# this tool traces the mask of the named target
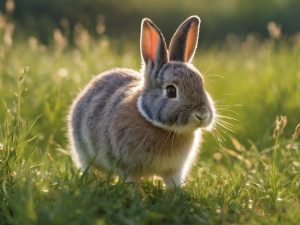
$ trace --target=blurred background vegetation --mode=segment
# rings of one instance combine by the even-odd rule
[[[46,44],[51,40],[53,31],[58,28],[64,31],[65,35],[72,39],[76,31],[83,25],[92,35],[107,34],[110,38],[124,36],[132,36],[136,38],[139,31],[140,20],[144,17],[149,17],[156,21],[168,40],[171,36],[178,24],[185,18],[193,14],[197,14],[202,18],[201,37],[201,43],[206,42],[211,42],[217,40],[224,40],[230,34],[235,34],[239,36],[244,37],[251,33],[263,38],[268,36],[266,26],[271,21],[277,22],[282,29],[284,35],[293,34],[300,30],[300,1],[296,0],[253,0],[249,1],[243,0],[229,0],[215,1],[193,0],[155,0],[149,1],[127,0],[120,1],[116,0],[47,0],[15,0],[15,9],[12,18],[15,22],[18,36],[26,34],[35,36]],[[5,6],[6,2],[13,2],[2,0],[0,4],[0,10],[5,13]]]
[[[254,0],[250,1],[232,0],[214,1],[192,0],[156,0],[148,1],[126,0],[122,1],[112,0],[108,1],[102,0],[1,0],[0,5],[0,73],[0,95],[7,102],[14,97],[10,91],[5,91],[4,87],[14,87],[16,76],[25,68],[30,67],[32,82],[28,87],[32,92],[36,92],[38,96],[33,99],[27,98],[31,106],[38,105],[36,109],[25,106],[26,117],[33,119],[40,115],[46,115],[57,124],[57,130],[65,126],[65,120],[59,119],[64,117],[72,100],[78,92],[95,74],[114,67],[128,67],[138,70],[140,66],[139,43],[140,22],[143,17],[150,17],[160,27],[168,42],[178,25],[188,16],[196,14],[202,18],[200,33],[199,49],[193,62],[205,76],[208,90],[221,107],[227,107],[227,111],[219,112],[239,120],[233,125],[233,130],[237,132],[241,140],[255,140],[257,145],[271,139],[272,124],[277,115],[287,115],[292,124],[297,124],[300,112],[298,92],[299,68],[300,24],[300,0]],[[65,97],[56,99],[55,94],[61,91],[60,86],[55,86],[51,80],[46,84],[39,85],[46,77],[56,79],[58,73],[67,77],[68,83],[60,83],[68,93],[63,93]],[[49,130],[54,133],[56,142],[63,143],[67,140],[59,133]],[[59,104],[57,117],[53,117],[55,109],[48,105],[51,101],[55,105]],[[45,121],[44,126],[38,126],[39,132],[44,133],[49,121]],[[44,103],[44,96],[49,96],[52,100]],[[294,129],[294,125],[290,125],[290,133]],[[45,137],[52,138],[52,132]],[[0,112],[0,117],[5,114]]]
[[[193,0],[154,0],[150,1],[126,0],[0,0],[0,224],[129,224],[300,224],[300,145],[299,141],[300,133],[300,0],[221,0],[215,1]],[[70,105],[83,87],[98,73],[116,67],[125,67],[139,70],[141,63],[139,49],[140,22],[143,17],[149,17],[160,27],[168,42],[175,29],[184,19],[194,13],[202,18],[199,46],[192,63],[200,70],[205,79],[205,86],[213,98],[222,121],[218,124],[213,132],[205,132],[200,157],[196,162],[184,191],[164,192],[159,184],[151,182],[143,184],[144,194],[112,177],[97,179],[93,176],[80,175],[71,160],[67,138],[67,116]]]

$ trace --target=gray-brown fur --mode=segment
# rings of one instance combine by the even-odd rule
[[[200,128],[208,126],[212,123],[215,112],[212,101],[203,86],[203,79],[199,71],[185,61],[169,61],[165,41],[159,29],[148,19],[144,19],[142,23],[141,48],[141,54],[144,62],[142,73],[127,69],[116,69],[99,75],[92,80],[75,101],[70,112],[69,131],[72,148],[72,154],[79,167],[84,169],[91,163],[96,167],[112,170],[129,180],[138,180],[142,177],[156,175],[163,177],[168,186],[179,185],[184,181],[190,166],[196,154]],[[171,98],[166,95],[166,86],[171,84],[176,88],[177,94],[176,98]],[[176,49],[172,49],[171,52],[182,51],[183,47]],[[189,54],[187,58],[192,56],[194,49],[189,49]],[[191,17],[190,21],[195,21],[198,17]],[[182,43],[173,43],[174,46],[180,46]],[[184,36],[184,33],[177,33],[176,35]],[[198,37],[192,37],[194,41]],[[187,46],[193,46],[190,42]]]

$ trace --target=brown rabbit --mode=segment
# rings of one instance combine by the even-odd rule
[[[73,158],[77,165],[84,170],[91,164],[95,167],[114,171],[128,181],[139,181],[141,177],[157,175],[163,178],[167,186],[181,185],[184,181],[198,149],[200,140],[201,129],[212,126],[215,115],[215,111],[213,101],[205,89],[202,75],[190,62],[197,46],[200,21],[199,17],[193,16],[186,19],[179,27],[172,38],[168,52],[163,35],[153,22],[149,19],[142,19],[140,44],[143,66],[140,72],[128,69],[114,69],[96,76],[75,100],[69,115],[69,134],[72,147]]]

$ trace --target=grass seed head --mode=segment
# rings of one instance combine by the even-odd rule
[[[295,141],[300,135],[300,122],[296,127],[292,137]]]
[[[276,40],[281,38],[282,34],[281,28],[278,24],[273,21],[272,21],[268,23],[267,28],[268,31],[270,36],[272,39],[276,39]]]
[[[273,131],[273,138],[277,138],[278,137],[282,134],[284,129],[286,126],[288,122],[288,120],[286,116],[277,116],[275,122],[275,129]]]
[[[6,11],[8,14],[12,14],[13,13],[15,9],[15,5],[14,0],[7,0],[5,6]]]

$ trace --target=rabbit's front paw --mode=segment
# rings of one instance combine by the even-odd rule
[[[182,172],[180,171],[176,171],[172,173],[165,176],[163,176],[163,179],[168,189],[169,188],[173,188],[182,186],[184,182],[184,178],[182,176]]]

